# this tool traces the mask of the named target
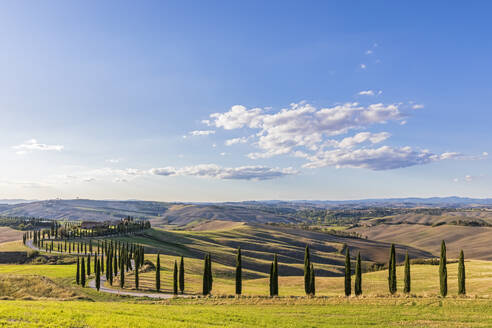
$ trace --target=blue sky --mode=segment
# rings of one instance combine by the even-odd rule
[[[215,201],[261,199],[347,199],[416,196],[449,196],[492,197],[491,146],[492,43],[489,2],[401,1],[277,1],[147,1],[141,2],[103,1],[0,2],[0,198],[68,198],[141,199],[171,201]]]

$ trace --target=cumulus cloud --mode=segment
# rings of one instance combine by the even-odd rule
[[[11,147],[16,150],[17,150],[16,154],[21,155],[26,154],[35,151],[62,151],[65,147],[61,145],[49,145],[40,143],[35,139],[30,139],[22,144],[15,146]]]
[[[300,104],[291,104],[290,108],[286,108],[276,113],[267,113],[257,108],[249,110],[242,106],[235,106],[225,113],[215,113],[211,115],[213,125],[227,129],[236,129],[246,127],[257,130],[256,136],[250,137],[262,152],[254,152],[247,155],[252,159],[273,157],[272,156],[290,153],[299,147],[304,147],[312,151],[317,150],[327,137],[339,135],[355,129],[361,129],[374,124],[381,124],[390,121],[401,120],[404,116],[401,112],[398,104],[392,104],[386,105],[379,103],[363,106],[357,103],[348,103],[326,108],[317,109],[309,104],[302,103]],[[230,144],[245,142],[242,138],[231,139]]]
[[[278,168],[271,168],[263,166],[245,166],[233,168],[223,167],[213,164],[200,164],[202,165],[189,166],[181,168],[168,167],[151,169],[150,172],[155,175],[166,176],[194,176],[198,177],[222,179],[243,180],[267,180],[290,175],[297,174],[298,172],[291,168],[286,168],[282,169]]]
[[[324,108],[317,108],[305,102],[293,104],[279,111],[266,111],[260,108],[249,109],[240,105],[233,106],[228,112],[210,114],[210,126],[228,130],[239,129],[255,130],[255,134],[249,136],[230,139],[224,143],[229,146],[240,143],[249,143],[258,150],[246,155],[251,159],[268,158],[279,155],[288,155],[305,159],[304,168],[314,168],[327,166],[361,168],[373,170],[387,170],[425,164],[438,161],[455,159],[470,160],[485,158],[488,154],[484,153],[480,156],[468,156],[455,152],[433,153],[425,149],[408,147],[373,146],[387,140],[391,135],[387,132],[375,132],[364,131],[345,136],[355,130],[365,130],[374,125],[380,125],[392,122],[405,125],[408,114],[403,111],[409,108],[401,103],[386,104],[376,103],[365,106],[356,102],[346,103]],[[360,94],[375,95],[381,93],[366,89]]]
[[[424,105],[420,104],[414,104],[412,107],[412,109],[420,109],[424,108]]]
[[[383,146],[379,148],[345,149],[339,149],[324,151],[320,152],[313,156],[308,157],[309,162],[303,166],[307,168],[315,168],[327,166],[358,168],[363,168],[373,170],[387,170],[401,168],[416,165],[426,164],[438,160],[439,157],[427,151],[422,151],[414,150],[410,147],[393,148],[388,146]]]
[[[360,64],[360,68],[362,69],[366,69],[367,67],[367,65],[365,64]]]

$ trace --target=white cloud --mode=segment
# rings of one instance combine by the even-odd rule
[[[369,141],[373,144],[379,143],[389,138],[390,134],[386,132],[376,133],[365,132],[361,132],[352,137],[348,137],[344,139],[338,143],[338,147],[343,148],[352,148],[357,145],[365,142]]]
[[[373,50],[368,50],[364,53],[367,55],[369,55],[373,54]]]
[[[190,135],[195,136],[201,136],[215,134],[215,130],[197,130],[189,132]]]
[[[244,180],[265,180],[272,179],[289,175],[297,174],[298,172],[291,168],[279,169],[281,168],[270,168],[262,166],[245,166],[233,168],[221,167],[215,164],[200,164],[202,165],[189,166],[181,168],[168,167],[151,169],[150,172],[155,175],[168,176],[190,176],[221,179]]]
[[[420,109],[424,108],[424,105],[420,104],[416,104],[412,106],[412,109]]]
[[[115,158],[117,159],[109,159],[105,161],[112,164],[116,164],[121,162],[121,159]]]
[[[466,175],[465,177],[465,181],[467,182],[471,182],[473,179],[474,178],[470,175]]]
[[[62,151],[65,147],[61,145],[51,145],[43,144],[39,143],[36,139],[30,139],[22,144],[15,146],[11,147],[16,150],[17,150],[16,154],[21,155],[22,155],[35,151]]]
[[[374,96],[375,94],[376,93],[372,90],[364,90],[362,91],[361,91],[357,94],[359,95],[363,95]]]
[[[247,143],[250,138],[251,137],[241,137],[239,138],[235,138],[226,140],[225,143],[226,146],[230,146],[236,144],[242,144]]]
[[[247,110],[245,106],[239,105],[231,106],[231,110],[225,113],[216,113],[209,116],[214,119],[213,124],[217,127],[222,127],[227,130],[241,128],[245,126],[251,127],[255,127],[257,123],[257,119],[258,115],[262,112],[262,109],[258,108]]]
[[[211,118],[215,118],[213,125],[228,129],[248,127],[258,131],[256,135],[249,137],[262,152],[253,152],[247,156],[253,159],[271,157],[276,155],[287,154],[300,147],[315,151],[326,141],[326,137],[344,134],[351,130],[365,128],[373,124],[381,124],[390,121],[401,120],[404,115],[400,112],[398,104],[384,105],[378,102],[365,107],[355,103],[348,103],[328,108],[317,109],[309,104],[291,104],[291,107],[275,113],[265,113],[257,109],[248,110],[242,106],[234,106],[229,112],[212,114]],[[243,138],[237,138],[225,142],[229,144],[244,142]]]
[[[360,64],[360,68],[362,69],[366,69],[367,67],[367,65],[365,64]]]
[[[225,152],[221,152],[220,154],[221,156],[225,156],[227,154]]]
[[[363,168],[373,170],[387,170],[401,168],[416,165],[426,164],[438,160],[438,156],[426,151],[420,151],[414,150],[409,147],[395,148],[387,146],[383,146],[379,148],[364,149],[338,149],[320,152],[315,155],[308,158],[310,162],[303,166],[307,168],[316,168],[328,166],[359,168]]]

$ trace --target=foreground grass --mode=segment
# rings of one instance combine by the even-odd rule
[[[0,326],[5,327],[222,327],[399,327],[486,327],[492,325],[491,301],[463,299],[457,300],[423,299],[356,299],[332,298],[310,302],[307,300],[303,302],[284,300],[268,300],[266,304],[262,304],[262,299],[256,300],[259,304],[252,303],[254,299],[238,300],[229,300],[227,304],[216,304],[213,299],[203,301],[203,304],[191,304],[187,301],[171,301],[147,304],[112,303],[77,301],[60,302],[56,301],[0,301]]]

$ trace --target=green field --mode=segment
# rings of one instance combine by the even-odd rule
[[[437,299],[354,299],[332,298],[320,300],[300,301],[294,299],[267,301],[246,299],[242,301],[230,300],[210,300],[195,304],[191,301],[177,301],[157,302],[152,304],[108,303],[77,301],[60,302],[56,301],[5,301],[0,304],[0,326],[4,327],[402,327],[488,327],[492,325],[491,303],[487,300],[457,300],[451,299],[442,301]]]

